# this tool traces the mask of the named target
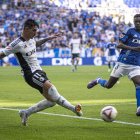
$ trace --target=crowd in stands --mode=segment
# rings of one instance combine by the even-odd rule
[[[85,10],[80,11],[73,9],[68,9],[65,7],[60,6],[60,8],[53,3],[51,3],[47,0],[15,0],[11,2],[8,0],[4,4],[0,5],[0,41],[1,43],[0,47],[6,46],[15,38],[21,34],[22,26],[23,22],[28,18],[33,18],[39,23],[40,27],[36,39],[46,37],[51,35],[60,31],[64,31],[64,37],[47,43],[40,49],[37,51],[45,51],[53,49],[61,48],[68,51],[69,42],[74,32],[79,32],[79,36],[81,37],[82,41],[82,48],[85,52],[87,57],[95,56],[96,55],[100,55],[98,56],[104,55],[105,45],[114,36],[117,42],[120,32],[126,27],[124,21],[118,20],[118,24],[114,19],[113,15],[107,16],[102,16],[97,12],[89,12]],[[130,24],[126,26],[132,26]]]

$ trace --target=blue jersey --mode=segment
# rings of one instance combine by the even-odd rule
[[[109,42],[106,47],[107,47],[108,51],[109,49],[108,53],[108,56],[111,56],[116,55],[116,48],[117,44],[115,42],[113,43]]]
[[[140,32],[136,31],[136,29],[134,28],[130,28],[128,29],[124,32],[122,34],[120,38],[119,39],[123,44],[133,47],[140,47]],[[118,58],[118,62],[119,62],[132,65],[136,65],[140,66],[140,52],[137,52],[135,51],[122,49]]]

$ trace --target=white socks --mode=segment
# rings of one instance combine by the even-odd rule
[[[75,110],[75,106],[74,106],[62,96],[60,95],[55,87],[56,86],[51,86],[48,91],[48,93],[52,100],[61,106],[66,108],[74,112]]]
[[[43,100],[32,106],[27,109],[26,111],[28,115],[28,116],[32,114],[33,113],[39,112],[40,111],[53,106],[57,103],[49,101],[46,99]]]
[[[75,112],[75,106],[74,106],[62,96],[60,96],[60,95],[55,87],[56,86],[51,86],[48,91],[49,96],[51,97],[52,101],[50,101],[46,99],[43,100],[32,106],[25,110],[27,112],[28,116],[34,113],[38,112],[47,108],[52,107],[57,104],[70,110],[74,112]]]

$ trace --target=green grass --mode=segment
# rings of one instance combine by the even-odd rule
[[[20,124],[20,119],[17,111],[11,110],[0,109],[0,140],[66,140],[98,140],[102,139],[117,140],[122,140],[126,139],[129,140],[134,139],[138,140],[140,137],[140,126],[117,123],[108,123],[103,121],[97,120],[89,120],[85,118],[96,118],[100,119],[100,111],[104,106],[108,105],[112,105],[116,107],[118,111],[117,121],[127,122],[132,123],[140,124],[140,118],[135,116],[136,109],[135,90],[132,82],[126,77],[121,78],[120,83],[115,85],[112,89],[108,90],[101,87],[97,85],[94,89],[88,90],[86,87],[87,83],[91,80],[97,77],[108,79],[109,75],[107,71],[107,66],[98,67],[92,66],[84,66],[78,67],[78,71],[74,73],[71,72],[70,67],[64,66],[43,67],[52,83],[56,86],[60,93],[72,103],[74,104],[81,103],[83,107],[84,119],[73,118],[62,116],[56,116],[44,114],[36,114],[32,115],[29,119],[29,126],[25,127]],[[0,67],[0,108],[4,107],[7,108],[17,109],[26,108],[43,99],[43,98],[38,91],[28,86],[24,81],[20,73],[20,67]],[[63,108],[59,106],[56,106],[43,111],[47,113],[64,114],[70,116],[76,116],[72,112]]]

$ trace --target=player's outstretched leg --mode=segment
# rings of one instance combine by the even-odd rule
[[[88,90],[89,89],[92,88],[98,84],[98,80],[101,78],[97,78],[97,79],[90,81],[87,85]]]
[[[25,126],[27,125],[27,121],[29,116],[34,113],[38,112],[47,108],[54,107],[52,106],[56,105],[56,103],[51,101],[49,101],[46,99],[43,100],[32,106],[25,110],[20,110],[19,112],[19,116],[20,114],[22,124]]]
[[[137,106],[137,110],[136,115],[139,116],[140,116],[140,86],[136,86],[136,94]]]
[[[75,106],[70,103],[69,101],[59,94],[59,93],[54,85],[52,85],[48,90],[48,95],[50,96],[51,100],[55,102],[59,105],[65,108],[70,110],[76,114],[76,115],[81,116],[83,114],[81,109],[81,105],[79,104]]]
[[[22,124],[25,126],[27,125],[28,115],[26,111],[27,110],[20,110],[19,112],[19,116],[20,114]]]
[[[87,84],[87,88],[90,89],[97,85],[98,84],[99,84],[103,87],[105,87],[105,86],[107,82],[108,81],[100,78],[96,78],[98,79],[93,80]]]

